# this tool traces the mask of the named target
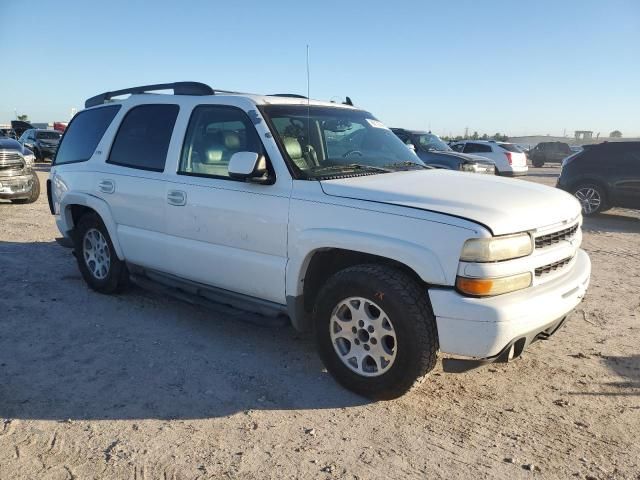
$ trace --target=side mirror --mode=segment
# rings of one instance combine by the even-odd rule
[[[231,157],[228,167],[228,172],[230,177],[236,179],[240,179],[253,181],[257,183],[269,183],[269,178],[267,170],[266,161],[265,157],[255,152],[245,152],[234,153]]]

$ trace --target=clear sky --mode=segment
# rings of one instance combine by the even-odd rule
[[[268,93],[288,92],[306,94],[305,50],[310,45],[311,97],[322,99],[341,99],[348,94],[356,105],[370,111],[389,126],[430,129],[442,135],[463,133],[466,126],[481,133],[505,132],[510,135],[571,133],[578,128],[607,134],[617,128],[626,136],[640,135],[640,0],[537,0],[487,1],[465,0],[433,1],[421,0],[225,1],[46,0],[0,0],[0,44],[3,51],[0,72],[0,124],[14,119],[14,109],[35,121],[68,120],[71,107],[82,108],[85,99],[103,91],[143,84],[185,80],[201,81],[222,89]]]

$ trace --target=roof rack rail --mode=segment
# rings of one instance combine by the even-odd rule
[[[174,82],[172,83],[158,84],[141,86],[103,93],[90,98],[85,101],[85,108],[88,108],[106,103],[114,97],[127,94],[138,94],[161,90],[173,90],[174,95],[190,95],[195,96],[214,95],[215,91],[208,85],[197,82]],[[219,91],[226,93],[232,93],[234,92]]]
[[[267,96],[282,97],[296,98],[303,99],[307,99],[307,97],[303,95],[295,94],[282,93],[280,94],[270,94]]]

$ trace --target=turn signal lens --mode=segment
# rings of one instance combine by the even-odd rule
[[[511,276],[498,278],[470,278],[458,276],[456,280],[456,286],[459,291],[465,294],[473,296],[491,296],[498,295],[526,288],[530,286],[532,281],[532,277],[531,272],[524,273]]]

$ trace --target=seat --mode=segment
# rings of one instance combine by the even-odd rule
[[[302,147],[297,139],[293,137],[283,137],[283,145],[289,156],[296,166],[302,170],[306,170],[310,168],[307,162],[303,155]]]

